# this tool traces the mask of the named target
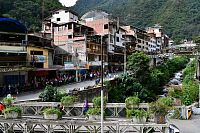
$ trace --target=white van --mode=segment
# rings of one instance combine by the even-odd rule
[[[174,124],[170,124],[169,127],[169,133],[180,133],[180,130],[178,129],[179,128],[174,125]]]

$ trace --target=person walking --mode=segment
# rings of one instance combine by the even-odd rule
[[[88,100],[85,100],[85,101],[83,109],[83,113],[85,116],[89,108]]]

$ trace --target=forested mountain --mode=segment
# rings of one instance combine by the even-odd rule
[[[29,31],[37,31],[41,30],[42,12],[42,2],[43,0],[0,0],[0,16],[2,16],[16,19],[20,21],[28,27]],[[59,0],[44,0],[44,14],[44,18],[50,15],[51,11],[59,8],[62,7],[61,2],[60,4]]]
[[[163,26],[168,35],[174,39],[178,40],[188,38],[199,35],[200,31],[200,4],[199,0],[78,0],[76,4],[73,8],[78,14],[79,12],[81,17],[84,13],[93,9],[100,9],[119,17],[121,21],[127,24],[139,27],[139,28],[143,28],[154,25],[156,22]],[[18,19],[28,27],[30,31],[37,31],[41,29],[42,11],[42,0],[0,0],[0,16],[3,16]],[[62,7],[61,3],[59,3],[59,0],[44,0],[44,18],[50,15],[51,11]]]
[[[127,24],[143,28],[154,25],[156,22],[163,26],[167,34],[174,39],[178,40],[188,38],[192,38],[193,36],[197,36],[200,32],[200,0],[78,0],[73,8],[76,11],[82,15],[86,12],[93,9],[98,9],[106,11],[116,16],[119,16],[121,21],[125,22]]]

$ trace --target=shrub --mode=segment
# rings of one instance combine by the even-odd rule
[[[128,110],[130,109],[127,109],[126,112],[126,116],[129,118],[136,117],[138,119],[142,119],[143,117],[147,118],[149,116],[149,112],[146,111],[141,109],[142,110],[138,109],[133,110],[135,109]]]
[[[61,113],[58,109],[54,108],[47,108],[43,110],[43,113],[45,113],[49,115],[50,114],[57,114],[59,119],[60,118],[62,117],[62,111]]]
[[[13,102],[15,98],[13,97],[5,97],[4,99],[3,97],[3,102],[7,107],[12,105]]]
[[[161,97],[163,98],[159,98],[157,101],[150,103],[150,109],[153,113],[165,115],[169,112],[168,111],[172,109],[173,101],[170,97]]]
[[[75,100],[76,102],[76,97],[72,96],[64,96],[63,98],[62,96],[61,103],[62,105],[67,106],[74,104]]]
[[[2,111],[4,112],[2,113],[5,113],[8,114],[6,113],[17,112],[20,116],[22,112],[22,109],[20,107],[16,106],[10,106],[12,107],[8,107]]]
[[[101,97],[94,97],[92,101],[93,102],[93,106],[96,108],[100,108],[101,106]],[[104,106],[106,106],[107,100],[105,96],[103,99],[104,103]]]
[[[126,98],[125,102],[126,108],[127,109],[132,109],[140,107],[139,106],[140,100],[137,96],[134,96]]]
[[[101,109],[99,108],[90,108],[87,112],[88,115],[101,115]]]
[[[51,85],[47,85],[44,90],[39,96],[39,98],[41,98],[43,102],[59,102],[60,101],[62,97],[66,95],[65,93],[62,93],[52,86]]]

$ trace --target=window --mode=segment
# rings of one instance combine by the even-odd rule
[[[72,29],[72,24],[68,24],[68,29]]]
[[[72,35],[68,35],[68,39],[72,39]]]
[[[104,27],[104,29],[108,29],[108,24],[105,24]]]
[[[59,14],[59,12],[54,13],[57,14]]]
[[[60,21],[60,18],[57,18],[57,21]]]
[[[116,41],[119,42],[119,37],[118,38],[117,36]]]
[[[113,43],[113,35],[110,35],[110,43]]]

